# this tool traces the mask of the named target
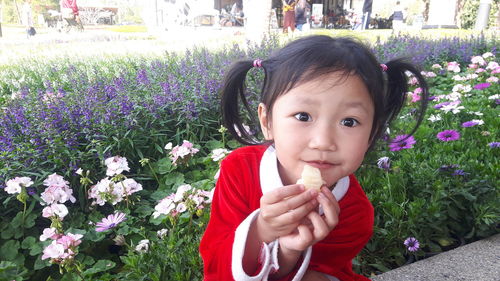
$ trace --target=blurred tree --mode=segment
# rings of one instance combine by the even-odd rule
[[[480,0],[463,0],[463,4],[462,9],[460,13],[460,27],[462,28],[469,29],[474,28],[475,23],[477,16]],[[488,26],[489,28],[496,27],[498,21],[497,20],[498,12],[499,10],[500,0],[493,0],[491,6]]]

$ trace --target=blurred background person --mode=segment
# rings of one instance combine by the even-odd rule
[[[284,17],[283,24],[283,31],[284,33],[293,32],[295,29],[295,6],[297,2],[297,0],[283,0],[283,13]]]
[[[295,12],[295,19],[296,27],[299,31],[303,31],[303,27],[306,25],[309,25],[309,21],[311,10],[311,5],[305,0],[299,0],[296,7]]]
[[[78,30],[83,31],[83,27],[79,14],[79,9],[77,5],[77,0],[60,0],[60,9],[63,19],[67,22],[66,31],[67,32],[73,27],[77,27]]]
[[[24,25],[26,29],[27,37],[33,36],[37,33],[36,32],[33,26],[33,17],[32,13],[31,0],[25,0],[22,7],[21,17],[21,21],[23,25]]]

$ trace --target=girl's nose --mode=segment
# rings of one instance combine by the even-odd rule
[[[333,126],[327,124],[320,126],[315,126],[314,130],[310,131],[310,140],[309,144],[310,148],[314,149],[323,150],[336,150],[335,138],[334,135],[335,135]]]

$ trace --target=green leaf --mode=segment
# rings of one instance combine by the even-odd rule
[[[103,272],[111,269],[115,267],[116,264],[112,261],[108,260],[99,260],[90,268],[83,272],[83,275],[87,277],[88,277],[96,273]]]
[[[22,276],[25,276],[28,272],[26,268],[15,263],[10,261],[1,261],[0,264],[0,280],[23,280]]]
[[[35,259],[34,270],[37,270],[42,269],[51,265],[49,262],[49,259],[42,260],[41,257],[41,255],[40,255]]]
[[[31,236],[27,237],[22,241],[21,246],[22,249],[28,249],[32,247],[37,242],[35,238]]]
[[[8,225],[8,227],[6,229],[2,230],[0,236],[1,238],[6,240],[9,239],[14,236],[15,230],[11,225]]]
[[[10,223],[13,228],[17,228],[21,226],[23,222],[23,212],[21,211],[19,212],[18,212],[16,216],[12,219],[11,223]]]
[[[215,140],[211,140],[207,142],[206,141],[205,145],[207,149],[212,150],[219,148],[223,148],[223,146],[222,142]]]
[[[176,186],[181,185],[184,181],[184,174],[177,172],[173,172],[168,175],[165,180],[165,184],[169,186]]]
[[[165,174],[169,173],[172,169],[172,163],[170,159],[168,158],[162,158],[157,162],[158,170],[158,174]]]
[[[8,260],[12,260],[16,258],[20,245],[19,241],[15,240],[10,240],[8,241],[0,247],[0,255],[3,259]]]

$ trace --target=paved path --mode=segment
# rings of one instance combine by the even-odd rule
[[[416,281],[500,281],[500,233],[489,238],[472,243],[408,265],[396,269],[377,276],[372,278],[373,281],[403,281],[407,280]]]

